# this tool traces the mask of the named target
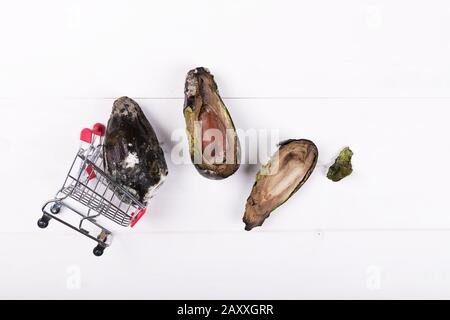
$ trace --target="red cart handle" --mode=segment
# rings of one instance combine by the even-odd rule
[[[83,128],[80,134],[80,140],[85,142],[89,144],[92,143],[92,130],[88,128]]]
[[[100,123],[95,123],[92,129],[93,134],[97,135],[98,136],[104,136],[106,131],[106,130],[104,125]]]
[[[134,226],[142,217],[146,212],[146,208],[142,209],[140,209],[138,213],[133,219],[130,226],[133,227],[134,227]]]
[[[93,143],[92,142],[92,138],[93,134],[94,134],[101,137],[105,135],[106,130],[104,125],[100,123],[95,123],[92,129],[86,128],[82,129],[81,133],[80,134],[80,140],[89,144]]]

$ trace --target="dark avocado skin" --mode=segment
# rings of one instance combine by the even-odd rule
[[[156,135],[152,127],[139,106],[135,101],[127,97],[121,97],[115,101],[111,115],[107,126],[104,144],[104,149],[105,169],[111,176],[113,180],[132,192],[141,203],[146,204],[145,196],[150,188],[158,184],[163,176],[167,175],[168,171],[164,155]],[[127,167],[124,161],[131,153],[135,154],[140,163]]]
[[[222,174],[218,172],[214,172],[209,170],[206,170],[201,168],[197,165],[194,165],[198,173],[199,171],[200,175],[211,180],[221,180],[226,178],[230,176],[227,174]],[[234,173],[237,169],[233,172]]]

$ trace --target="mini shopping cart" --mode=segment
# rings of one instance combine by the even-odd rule
[[[51,219],[58,221],[97,242],[96,246],[93,251],[94,255],[101,256],[105,248],[111,245],[113,233],[101,225],[97,218],[105,217],[124,227],[133,227],[146,212],[146,207],[124,188],[115,182],[111,178],[104,170],[103,147],[103,138],[105,134],[105,126],[97,122],[92,129],[86,128],[82,130],[80,135],[81,145],[73,161],[62,187],[56,194],[54,198],[46,202],[42,208],[43,215],[38,221],[38,226],[46,229]]]

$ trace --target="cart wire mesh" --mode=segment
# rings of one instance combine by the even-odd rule
[[[61,192],[69,197],[122,226],[130,226],[133,219],[144,206],[132,195],[126,190],[113,181],[101,168],[103,168],[102,145],[97,145],[90,156],[89,150],[80,150],[77,155],[69,172]]]

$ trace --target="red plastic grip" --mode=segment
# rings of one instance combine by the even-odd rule
[[[146,212],[146,208],[142,209],[140,209],[136,216],[133,219],[130,226],[133,227],[134,227],[134,226],[142,217]]]
[[[92,129],[93,134],[97,135],[98,136],[104,136],[106,131],[106,130],[104,125],[100,123],[95,123]]]
[[[96,174],[92,166],[90,165],[88,165],[85,170],[88,177],[88,180],[91,180],[96,178]]]
[[[87,128],[83,128],[80,134],[80,140],[90,144],[91,142],[92,144],[92,133],[91,129]]]

